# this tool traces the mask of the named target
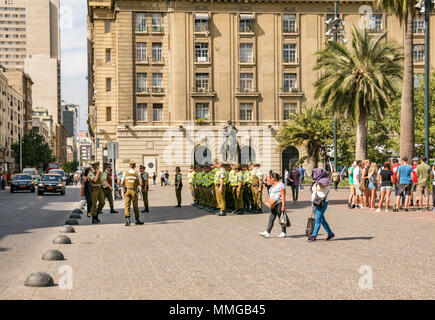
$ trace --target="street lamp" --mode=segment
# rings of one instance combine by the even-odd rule
[[[424,94],[425,102],[425,155],[428,161],[429,159],[429,84],[430,78],[429,71],[430,73],[429,49],[430,45],[429,41],[430,27],[430,11],[433,3],[435,5],[435,0],[419,0],[415,7],[415,8],[420,10],[420,13],[425,15],[425,75],[424,79],[425,85],[425,90]]]
[[[328,19],[325,23],[328,29],[324,35],[328,36],[334,35],[327,41],[333,41],[337,42],[339,40],[346,44],[347,40],[343,38],[346,33],[344,29],[345,22],[338,16],[338,1],[334,3],[334,19]],[[334,167],[337,168],[337,122],[336,115],[334,115]]]

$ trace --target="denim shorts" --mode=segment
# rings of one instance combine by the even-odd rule
[[[369,190],[372,190],[377,188],[377,183],[373,184],[370,180],[368,187]]]

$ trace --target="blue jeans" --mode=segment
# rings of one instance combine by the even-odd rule
[[[328,206],[328,202],[326,202],[323,208],[320,208],[314,205],[315,220],[315,224],[312,236],[317,237],[321,225],[323,226],[328,235],[333,233],[328,224],[324,216],[326,210]]]

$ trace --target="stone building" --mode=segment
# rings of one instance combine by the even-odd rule
[[[262,163],[264,170],[272,169],[281,172],[305,154],[304,149],[296,146],[280,151],[275,137],[282,124],[292,112],[300,112],[303,105],[312,105],[314,92],[313,83],[320,74],[312,70],[316,60],[314,53],[323,47],[327,39],[325,22],[334,15],[334,2],[325,0],[309,1],[251,0],[247,1],[223,0],[208,1],[190,0],[150,1],[116,0],[88,0],[89,109],[92,114],[89,127],[97,143],[97,159],[104,160],[106,142],[119,141],[118,168],[125,169],[130,159],[146,164],[149,172],[172,169],[179,164],[184,171],[190,164],[209,162],[216,159],[227,160],[227,150],[231,160],[245,163],[251,160]],[[389,38],[403,44],[403,29],[395,17],[379,11],[373,6],[374,1],[349,0],[340,3],[339,11],[346,24],[345,29],[349,36],[351,25],[358,25],[366,17],[370,16],[370,29],[374,34],[389,29]],[[422,17],[416,17],[414,46],[415,72],[421,75],[424,65],[422,54],[424,50],[424,22]]]

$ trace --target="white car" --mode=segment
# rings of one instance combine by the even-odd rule
[[[57,174],[61,176],[63,181],[65,182],[66,180],[66,175],[64,171],[65,170],[59,169],[53,169],[49,171],[49,174]]]

